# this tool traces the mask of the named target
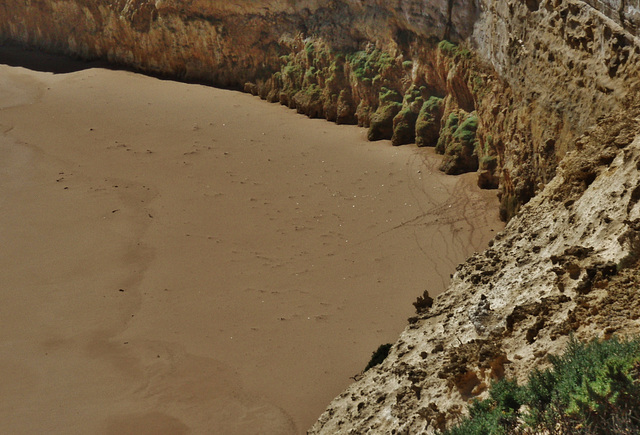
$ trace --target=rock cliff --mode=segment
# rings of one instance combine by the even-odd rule
[[[633,287],[639,279],[636,266],[640,225],[638,170],[640,159],[638,92],[640,57],[640,5],[637,0],[389,0],[277,0],[222,2],[210,0],[5,0],[0,6],[0,39],[88,59],[103,59],[150,73],[241,89],[315,117],[367,127],[370,140],[389,139],[396,145],[414,142],[421,146],[433,146],[444,156],[441,169],[451,175],[476,170],[481,187],[498,189],[503,219],[511,221],[490,249],[460,266],[448,291],[412,320],[384,364],[369,371],[331,405],[311,431],[317,433],[378,431],[404,433],[441,428],[462,412],[465,401],[482,394],[491,380],[507,375],[521,377],[530,368],[544,363],[546,354],[561,349],[571,331],[584,338],[604,334],[637,332],[640,313]]]
[[[328,1],[246,1],[233,3],[199,0],[134,0],[110,2],[75,0],[7,1],[0,5],[0,34],[3,39],[88,59],[101,58],[146,72],[241,89],[315,117],[322,117],[341,123],[355,123],[370,128],[370,139],[393,139],[394,144],[436,145],[446,158],[442,169],[451,174],[479,170],[479,184],[486,188],[499,188],[503,218],[507,220],[553,177],[558,162],[571,147],[572,139],[585,130],[597,117],[617,108],[631,82],[637,80],[638,49],[635,41],[638,31],[638,6],[632,2],[552,0],[504,1]]]
[[[346,391],[334,401],[309,433],[433,433],[444,428],[464,412],[466,403],[486,391],[491,382],[506,376],[524,382],[532,368],[544,368],[549,354],[562,354],[571,333],[581,340],[640,333],[640,297],[637,290],[640,279],[638,264],[640,200],[640,106],[635,95],[620,113],[602,118],[596,127],[575,141],[576,150],[570,152],[561,163],[553,180],[513,218],[485,252],[475,255],[457,269],[449,290],[434,300],[432,307],[420,309],[382,364],[366,372]]]

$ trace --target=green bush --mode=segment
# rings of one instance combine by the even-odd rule
[[[530,376],[527,384],[519,387],[515,381],[503,380],[491,386],[489,399],[474,402],[470,409],[470,416],[455,427],[444,433],[452,435],[475,434],[551,433],[576,434],[629,434],[640,433],[640,339],[629,341],[620,341],[614,337],[610,340],[596,341],[585,344],[572,339],[565,353],[559,357],[549,357],[553,367],[545,371],[536,370]]]
[[[443,155],[447,147],[448,142],[450,142],[453,134],[458,128],[459,122],[460,120],[458,115],[456,112],[452,112],[447,119],[439,137],[436,146],[436,152]],[[430,102],[428,100],[427,104]]]
[[[442,40],[438,45],[438,48],[443,52],[452,55],[454,55],[457,50],[458,47],[454,44],[446,40]]]
[[[452,57],[471,58],[471,52],[466,48],[461,47],[457,45],[446,40],[442,40],[438,45],[438,47],[442,53]]]
[[[315,49],[314,44],[311,42],[307,42],[305,45],[305,51],[308,55],[312,55],[314,53]]]
[[[431,96],[425,103],[422,109],[422,110],[430,112],[438,111],[443,104],[444,100],[441,98],[435,96]]]

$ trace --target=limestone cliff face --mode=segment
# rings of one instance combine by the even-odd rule
[[[279,56],[289,53],[288,42],[297,36],[319,38],[337,49],[354,49],[363,41],[391,41],[401,31],[416,32],[426,37],[463,39],[471,34],[468,23],[474,20],[476,5],[463,3],[457,8],[458,14],[450,17],[450,2],[443,0],[428,2],[412,0],[380,1],[312,1],[274,0],[229,2],[206,0],[127,0],[105,1],[70,0],[6,0],[0,6],[0,30],[2,37],[45,49],[87,58],[102,58],[149,72],[164,74],[191,80],[200,80],[217,85],[241,87],[245,82],[269,75],[280,69]]]
[[[508,219],[553,177],[558,162],[570,148],[572,139],[601,115],[616,109],[631,81],[637,80],[638,50],[634,41],[638,31],[638,5],[631,0],[592,0],[588,2],[565,0],[490,1],[486,0],[348,0],[316,1],[273,0],[229,2],[209,0],[120,0],[116,1],[48,0],[31,1],[7,0],[0,5],[0,38],[85,58],[102,58],[147,72],[243,89],[312,116],[370,127],[370,139],[392,138],[395,145],[410,142],[435,146],[447,157],[442,169],[451,174],[479,170],[479,185],[500,190],[503,218]],[[464,44],[461,48],[437,44],[441,40]],[[431,97],[444,100],[432,114],[435,101]]]
[[[364,373],[359,380],[333,402],[309,433],[431,433],[443,429],[463,412],[468,401],[483,394],[491,382],[506,376],[524,382],[530,370],[548,365],[547,354],[562,354],[570,333],[583,339],[640,333],[640,296],[637,290],[640,279],[637,256],[640,237],[640,106],[635,95],[620,113],[602,118],[596,127],[575,142],[575,148],[561,163],[554,179],[514,217],[488,250],[474,256],[458,267],[448,291],[436,299],[431,308],[424,308],[412,319],[383,364]]]
[[[554,176],[556,164],[572,146],[572,139],[592,125],[597,118],[618,108],[628,90],[638,79],[639,48],[636,37],[618,24],[619,14],[612,14],[612,20],[584,2],[553,0],[528,0],[524,2],[509,1],[487,2],[483,5],[484,13],[476,25],[473,39],[481,56],[489,61],[499,75],[508,83],[513,99],[509,106],[493,107],[492,111],[505,111],[504,118],[514,127],[510,132],[503,130],[499,147],[504,156],[501,190],[506,211],[509,215],[536,193],[539,185],[547,183]],[[502,122],[498,117],[491,119],[491,114],[485,113],[483,117],[488,123]]]
[[[640,5],[637,0],[247,0],[231,2],[199,0],[4,0],[0,6],[0,39],[89,59],[101,58],[147,72],[241,89],[311,116],[367,127],[370,140],[391,139],[395,146],[414,142],[421,146],[433,146],[444,155],[442,170],[451,174],[477,170],[481,187],[498,189],[503,219],[512,221],[489,249],[460,266],[448,291],[412,321],[383,365],[368,372],[332,404],[311,431],[315,433],[380,432],[412,433],[443,427],[463,411],[464,402],[483,393],[491,380],[505,375],[522,377],[528,369],[544,364],[544,356],[563,347],[571,330],[584,339],[604,332],[637,332],[640,302],[631,289],[640,281],[634,257],[640,249],[639,173],[640,157],[638,90],[640,63]]]

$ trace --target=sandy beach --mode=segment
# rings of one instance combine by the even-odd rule
[[[427,288],[433,296],[444,289],[456,265],[475,251],[481,250],[502,226],[498,219],[496,193],[475,187],[476,175],[446,176],[437,170],[439,159],[430,149],[367,142],[365,129],[309,119],[286,108],[241,93],[176,82],[3,49],[0,54],[0,312],[0,433],[100,434],[303,434],[329,403],[362,370],[379,344],[395,341],[413,312],[412,302]]]

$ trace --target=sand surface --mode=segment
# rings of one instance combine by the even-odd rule
[[[437,172],[439,158],[429,150],[366,142],[364,129],[309,119],[246,94],[156,79],[124,71],[107,70],[3,49],[0,53],[0,425],[0,433],[95,434],[302,434],[361,369],[379,344],[395,341],[413,310],[411,303],[426,288],[434,295],[445,287],[456,264],[482,248],[499,228],[495,193],[476,189],[474,173],[454,178]]]

